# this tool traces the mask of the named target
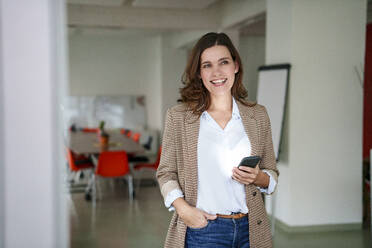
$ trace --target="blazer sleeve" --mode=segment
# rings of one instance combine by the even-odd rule
[[[276,160],[274,151],[273,147],[272,134],[270,120],[266,110],[264,106],[263,109],[264,118],[263,131],[263,148],[262,159],[260,165],[260,169],[263,169],[269,172],[273,177],[276,182],[278,182],[279,171],[278,170],[276,166]]]
[[[172,110],[168,109],[166,116],[162,142],[162,151],[159,166],[157,170],[156,176],[160,187],[161,193],[165,200],[167,196],[172,190],[178,189],[182,191],[179,185],[177,163],[177,158],[175,142],[175,126],[173,121]]]

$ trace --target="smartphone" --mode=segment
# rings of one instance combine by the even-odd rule
[[[255,168],[257,164],[258,164],[261,159],[260,156],[250,156],[248,157],[244,157],[241,161],[238,167],[239,168],[241,166],[247,166],[253,168]]]

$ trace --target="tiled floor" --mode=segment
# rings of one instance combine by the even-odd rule
[[[170,219],[171,215],[164,206],[158,188],[147,183],[147,187],[142,187],[132,203],[129,202],[128,197],[127,187],[124,182],[117,181],[112,183],[105,181],[101,183],[103,194],[102,199],[98,200],[94,209],[92,203],[84,201],[84,193],[72,193],[70,202],[71,248],[98,247],[126,247],[131,248],[162,247]],[[341,248],[371,248],[371,239],[369,230],[361,231],[319,233],[289,234],[277,229],[274,238],[274,248],[316,248],[325,247],[330,248],[334,247]]]

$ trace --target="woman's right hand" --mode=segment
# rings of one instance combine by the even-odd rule
[[[195,228],[201,228],[205,227],[208,223],[207,220],[213,220],[217,218],[217,217],[218,216],[209,214],[201,210],[191,206],[182,198],[178,198],[173,202],[173,206],[177,209],[176,210],[180,217],[185,223],[188,227]]]

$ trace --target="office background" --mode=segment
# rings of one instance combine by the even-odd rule
[[[113,9],[107,6],[67,5],[62,1],[20,1],[0,0],[1,20],[1,68],[2,82],[0,90],[0,156],[0,246],[11,247],[32,244],[42,247],[68,247],[68,225],[62,173],[63,157],[61,153],[63,139],[59,131],[61,119],[59,105],[65,95],[146,95],[148,128],[162,130],[165,110],[176,103],[180,81],[190,47],[200,35],[208,31],[223,31],[229,34],[239,49],[245,65],[245,84],[253,101],[257,85],[257,66],[265,64],[288,63],[292,65],[281,159],[278,165],[281,174],[277,192],[275,215],[282,227],[293,232],[311,229],[334,229],[349,230],[362,229],[362,163],[363,91],[360,80],[364,70],[366,26],[371,20],[371,0],[333,0],[317,1],[295,0],[254,0],[218,1],[201,10],[180,9],[167,11],[154,6],[141,10],[127,5],[131,3],[147,1],[129,1],[123,10]]]

